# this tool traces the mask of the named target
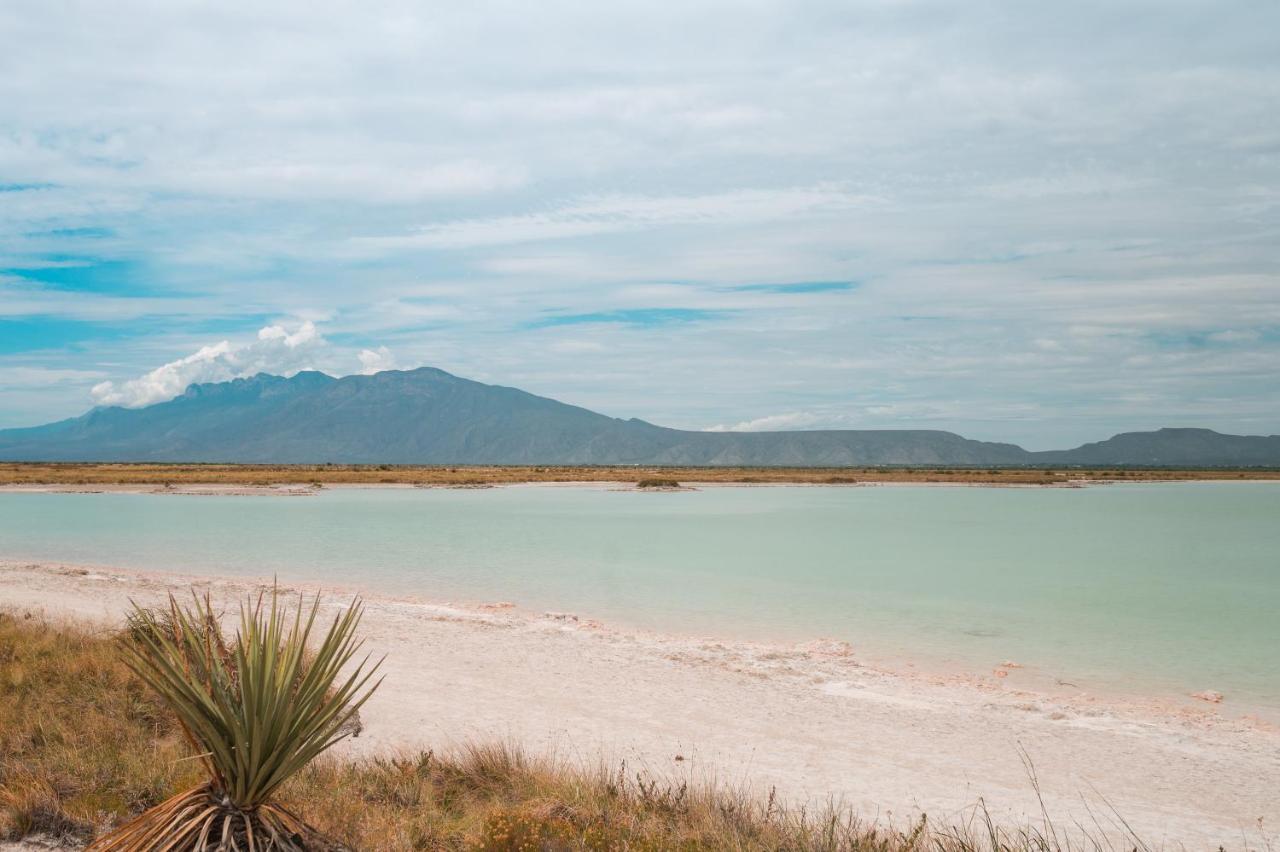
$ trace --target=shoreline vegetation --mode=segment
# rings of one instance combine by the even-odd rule
[[[1010,829],[997,825],[981,806],[962,824],[934,824],[925,815],[897,827],[860,822],[850,809],[833,804],[820,810],[788,809],[771,794],[761,800],[728,788],[671,782],[622,765],[586,771],[525,754],[517,746],[500,742],[486,745],[465,744],[444,755],[429,750],[359,759],[323,755],[282,785],[279,800],[335,842],[304,848],[403,850],[433,849],[512,850],[706,849],[873,850],[877,852],[1005,850],[1103,849],[1106,839],[1082,826],[1056,828],[1046,812],[1043,825]],[[147,688],[126,652],[133,640],[125,623],[112,630],[45,618],[26,611],[0,609],[0,778],[0,841],[17,844],[30,838],[45,848],[77,849],[110,840],[110,833],[164,803],[175,791],[202,781],[201,764],[170,705]],[[1146,848],[1136,834],[1125,845]]]
[[[519,614],[508,602],[462,608],[367,595],[360,634],[376,657],[386,654],[386,682],[362,712],[363,731],[282,788],[282,805],[356,849],[750,849],[922,851],[1205,848],[1272,850],[1280,731],[1227,705],[1198,701],[1121,705],[1081,692],[1076,697],[1039,693],[1012,662],[1001,677],[974,679],[887,672],[865,664],[846,644],[820,641],[789,647],[627,635],[565,613]],[[172,725],[111,655],[133,602],[150,607],[196,588],[226,613],[269,581],[0,562],[0,839],[34,833],[83,840],[185,788],[196,771]],[[326,601],[340,606],[345,596],[326,585]],[[316,594],[320,586],[292,584],[291,593]]]
[[[775,484],[848,485],[898,483],[1069,487],[1086,483],[1117,482],[1236,481],[1280,481],[1280,468],[1199,468],[1193,469],[1142,467],[1050,468],[938,466],[835,468],[591,466],[452,466],[312,464],[308,465],[0,462],[0,486],[149,486],[216,485],[257,486],[394,485],[428,487],[473,487],[534,483],[629,483],[643,486],[647,482],[676,483],[680,485],[736,485]]]

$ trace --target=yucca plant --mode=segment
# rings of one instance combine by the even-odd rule
[[[319,609],[318,597],[305,615],[301,598],[291,616],[274,588],[265,607],[264,596],[241,603],[239,628],[233,642],[226,642],[208,595],[183,608],[171,594],[168,608],[158,612],[134,606],[125,652],[127,664],[172,708],[209,776],[205,782],[154,807],[93,844],[91,850],[116,852],[222,850],[315,850],[337,846],[272,798],[281,785],[310,761],[347,735],[343,729],[381,682],[369,684],[381,661],[370,664],[367,656],[340,682],[339,673],[354,659],[362,643],[354,637],[363,609],[358,600],[337,616],[321,639],[309,648]]]

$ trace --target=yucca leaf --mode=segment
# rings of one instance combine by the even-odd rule
[[[193,595],[193,605],[182,608],[171,595],[167,629],[151,613],[135,605],[136,640],[126,653],[129,666],[173,709],[209,772],[211,784],[238,809],[249,810],[263,804],[282,783],[346,735],[339,732],[382,682],[371,682],[381,664],[366,657],[340,679],[340,674],[352,663],[362,644],[354,635],[362,615],[359,599],[334,617],[322,636],[315,632],[321,604],[313,600],[305,613],[302,598],[294,608],[283,606],[276,587],[239,606],[239,623],[232,646],[225,644],[210,599]]]

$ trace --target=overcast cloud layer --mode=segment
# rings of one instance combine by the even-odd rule
[[[146,404],[179,392],[185,382],[315,367],[337,375],[427,364],[477,379],[522,387],[611,414],[690,428],[925,427],[1043,447],[1070,445],[1128,429],[1184,424],[1252,434],[1280,432],[1280,7],[1267,2],[1018,4],[877,2],[560,4],[286,3],[88,3],[9,0],[0,14],[0,428],[77,415],[94,404]]]

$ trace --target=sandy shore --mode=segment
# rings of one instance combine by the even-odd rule
[[[663,492],[747,488],[897,488],[1069,489],[1161,483],[1166,484],[1244,483],[1273,482],[1267,479],[1216,479],[1206,476],[1185,479],[1133,478],[1121,479],[1093,478],[1081,476],[1052,482],[982,481],[870,480],[851,482],[793,481],[748,482],[683,479],[678,486],[640,489],[634,481],[601,479],[573,481],[499,481],[480,483],[425,482],[419,483],[391,482],[278,483],[254,484],[219,482],[179,481],[174,483],[130,482],[77,483],[67,482],[0,482],[0,493],[123,494],[150,494],[180,496],[257,496],[298,497],[313,496],[332,490],[385,490],[448,489],[463,490],[496,488],[585,489]]]
[[[1280,731],[1261,721],[1232,717],[1228,704],[1195,706],[1110,701],[1083,695],[1057,695],[1029,686],[1016,667],[997,678],[942,677],[887,671],[866,664],[844,643],[821,641],[789,646],[685,639],[621,631],[569,614],[521,612],[500,602],[473,609],[416,600],[370,595],[363,631],[374,654],[386,654],[386,684],[364,710],[365,732],[348,747],[361,754],[506,738],[534,751],[589,764],[625,760],[631,769],[777,792],[791,802],[843,801],[866,817],[903,821],[923,811],[935,822],[965,820],[980,797],[1000,822],[1041,824],[1041,811],[1021,756],[1033,760],[1045,803],[1059,830],[1077,823],[1118,833],[1117,812],[1152,846],[1185,844],[1189,848],[1261,846],[1280,831]],[[0,561],[0,606],[118,623],[131,598],[147,604],[196,584],[227,600],[257,586],[242,580]],[[353,589],[328,589],[327,604],[337,607]]]
[[[558,488],[616,490],[645,490],[659,493],[684,490],[726,488],[776,488],[821,487],[831,488],[912,486],[917,487],[1017,487],[1040,488],[1082,487],[1083,481],[1073,481],[1050,485],[1029,485],[957,482],[953,483],[893,482],[843,483],[770,482],[752,483],[689,481],[676,487],[639,489],[634,482],[597,480],[578,482],[501,482],[489,484],[454,485],[433,483],[415,485],[399,483],[345,483],[314,485],[290,483],[251,485],[224,483],[181,483],[174,485],[158,485],[146,483],[69,484],[65,483],[0,483],[0,493],[65,493],[78,494],[123,493],[130,494],[264,496],[309,496],[328,490],[385,490],[505,488]]]
[[[294,483],[265,484],[203,483],[197,482],[160,485],[149,483],[0,483],[0,493],[123,494],[150,494],[180,496],[257,496],[296,497],[313,496],[331,490],[377,490],[452,489],[462,490],[498,488],[581,489],[644,491],[659,493],[710,489],[777,488],[994,488],[1006,489],[1078,488],[1116,484],[1140,484],[1148,480],[1135,480],[1118,483],[1111,480],[1072,479],[1054,483],[978,482],[871,481],[846,483],[798,482],[740,482],[687,480],[678,486],[640,489],[634,482],[603,480],[560,482],[539,481],[472,484],[425,483],[421,484],[389,483],[342,483],[313,485]],[[1187,480],[1199,483],[1214,480]]]

